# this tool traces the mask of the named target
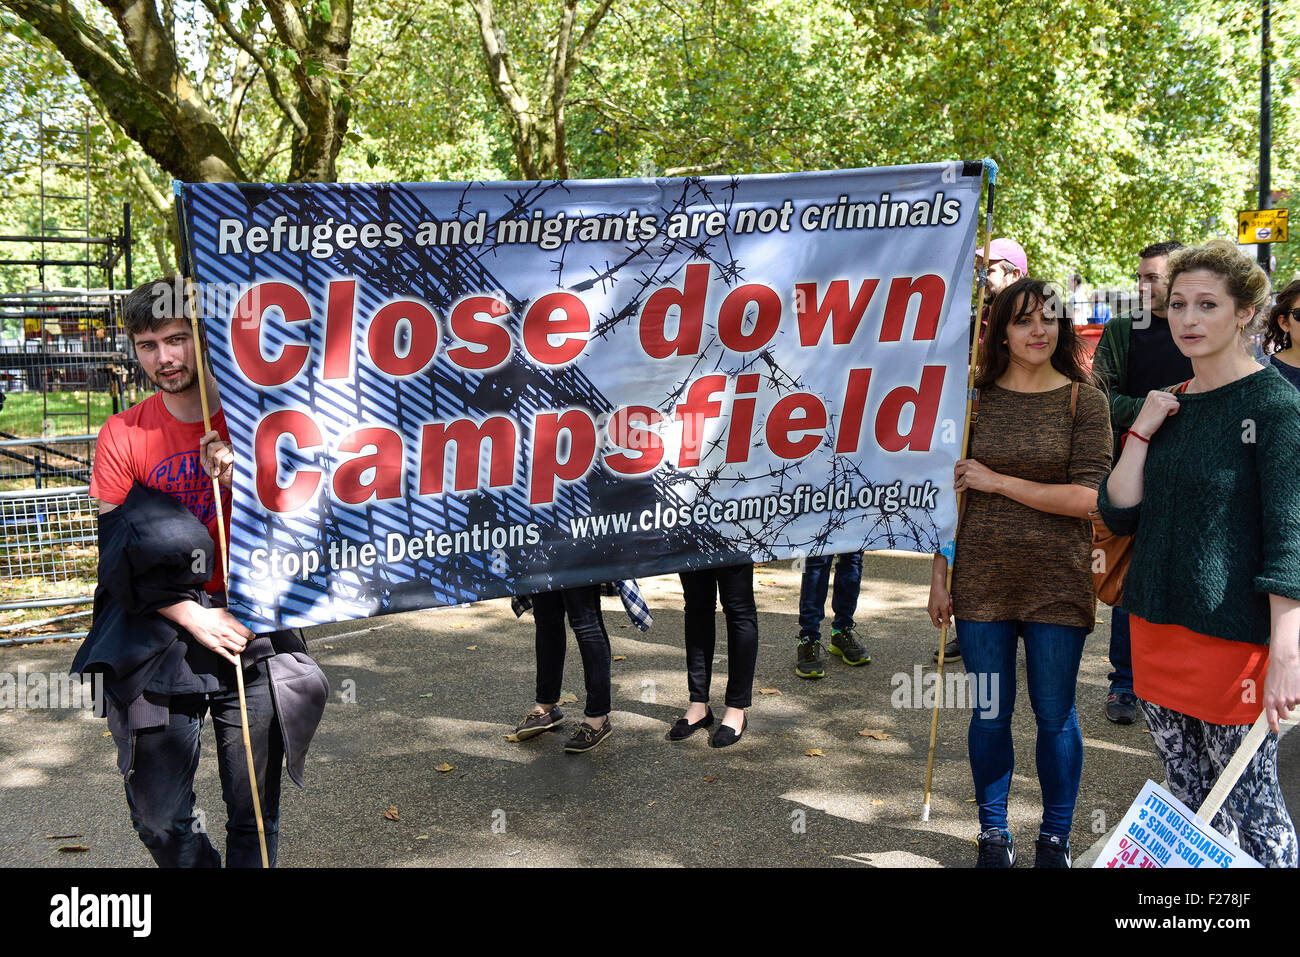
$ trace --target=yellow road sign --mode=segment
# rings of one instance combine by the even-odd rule
[[[1288,209],[1269,209],[1243,211],[1239,212],[1238,233],[1238,243],[1245,244],[1283,242],[1288,241]]]

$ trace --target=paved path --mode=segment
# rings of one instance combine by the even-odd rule
[[[716,752],[701,735],[673,745],[664,736],[686,705],[680,588],[674,575],[642,582],[657,621],[647,635],[632,629],[615,598],[604,601],[613,648],[614,735],[587,756],[564,755],[559,733],[512,745],[503,736],[532,704],[532,619],[515,620],[505,600],[313,629],[307,637],[336,694],[308,757],[308,789],[299,791],[284,777],[281,866],[489,865],[970,866],[977,826],[966,746],[966,713],[948,709],[941,716],[931,821],[919,822],[931,714],[899,691],[921,664],[929,673],[937,635],[924,616],[929,559],[896,555],[867,555],[859,616],[873,663],[853,669],[832,658],[827,679],[807,682],[793,675],[799,576],[786,562],[756,570],[761,645],[755,686],[781,692],[755,695],[750,729],[739,746]],[[104,723],[76,712],[22,710],[0,713],[0,866],[147,865],[150,861],[132,830]],[[1164,777],[1142,725],[1114,726],[1102,714],[1107,672],[1108,608],[1087,643],[1078,690],[1086,759],[1072,842],[1078,856],[1116,823],[1146,779]],[[1011,829],[1029,864],[1040,811],[1033,757],[1034,727],[1022,676],[1013,730],[1018,758],[1010,802]],[[0,648],[0,672],[65,670],[74,645]],[[196,791],[215,831],[224,820],[209,730]],[[1295,735],[1284,738],[1282,768],[1289,798],[1299,804],[1300,762]],[[571,639],[564,687],[582,694],[580,659]],[[725,673],[725,641],[720,641],[714,682],[719,702]],[[90,851],[75,855],[56,853],[64,843],[85,843]],[[883,730],[884,741],[858,735],[863,729]],[[400,821],[384,820],[388,807],[397,806]],[[50,835],[81,834],[76,841],[46,839]]]

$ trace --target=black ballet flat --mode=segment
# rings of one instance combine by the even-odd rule
[[[710,746],[714,748],[723,748],[734,744],[740,740],[747,727],[747,713],[742,720],[742,726],[739,732],[724,724],[720,724],[710,740]]]
[[[668,732],[668,739],[674,741],[684,740],[692,735],[696,730],[709,727],[714,723],[714,717],[710,709],[706,709],[706,716],[695,723],[691,723],[685,718],[680,718]]]

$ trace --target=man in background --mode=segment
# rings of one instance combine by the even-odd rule
[[[1147,393],[1186,381],[1194,375],[1190,360],[1179,350],[1171,334],[1167,316],[1169,254],[1184,247],[1179,242],[1171,241],[1151,244],[1140,251],[1137,274],[1139,305],[1134,311],[1118,315],[1106,323],[1094,356],[1093,372],[1108,394],[1115,440],[1114,457],[1118,461],[1124,434],[1135,420]],[[1133,690],[1132,665],[1128,613],[1119,605],[1112,610],[1110,652],[1112,668],[1105,709],[1108,720],[1127,725],[1136,719],[1137,702]]]

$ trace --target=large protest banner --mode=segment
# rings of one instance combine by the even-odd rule
[[[956,524],[951,470],[960,453],[981,163],[957,163],[819,173],[683,179],[446,184],[179,185],[183,242],[239,467],[235,478],[229,590],[232,610],[259,631],[743,561],[878,548],[931,551],[949,544]]]

